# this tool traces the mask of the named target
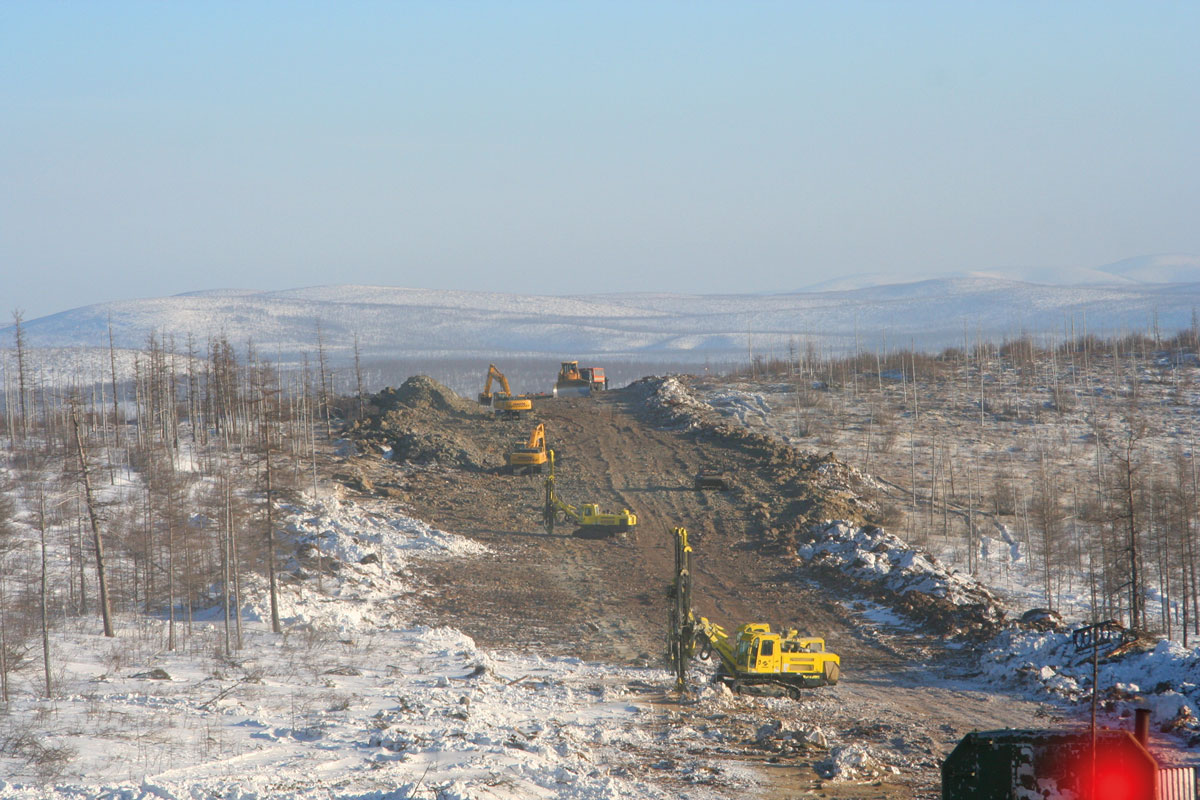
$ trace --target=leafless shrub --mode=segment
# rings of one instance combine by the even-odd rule
[[[831,448],[836,446],[839,442],[838,432],[836,426],[828,421],[824,421],[818,424],[815,424],[813,434],[822,446]]]
[[[77,754],[75,749],[65,745],[55,745],[42,740],[34,731],[27,727],[11,729],[0,735],[0,753],[20,760],[33,772],[42,783],[50,783],[59,778]]]
[[[1016,513],[1016,502],[1017,498],[1012,473],[1006,469],[1000,469],[993,476],[993,484],[990,497],[992,512],[997,515],[1012,515]]]
[[[890,453],[893,449],[899,435],[897,427],[891,423],[881,425],[879,432],[878,442],[876,447],[879,452],[886,453]]]
[[[339,712],[349,710],[356,698],[353,694],[334,693],[330,692],[326,698],[326,712]]]
[[[1054,387],[1051,404],[1051,408],[1058,413],[1063,414],[1074,412],[1078,406],[1076,398],[1073,392],[1066,386],[1059,384]]]
[[[871,404],[870,411],[871,416],[876,425],[883,426],[894,425],[897,419],[897,412],[895,408],[889,405],[883,403]]]
[[[807,409],[820,408],[827,402],[819,389],[815,388],[810,384],[805,383],[798,386],[795,392],[795,400],[798,407]]]
[[[108,674],[116,673],[125,668],[130,664],[130,655],[128,643],[123,642],[112,645],[106,652],[102,654],[101,659],[105,667]]]

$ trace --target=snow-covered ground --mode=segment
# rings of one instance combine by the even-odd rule
[[[850,443],[853,432],[837,438],[825,431],[822,439],[796,435],[798,415],[810,413],[808,409],[798,409],[794,386],[783,384],[721,384],[693,393],[670,378],[675,403],[710,410],[748,429],[764,432],[797,448],[823,451],[831,449],[855,468],[861,467],[864,455],[858,442]],[[992,513],[978,513],[974,576],[1015,612],[1046,605],[1044,565],[1028,540]],[[1054,575],[1054,608],[1068,620],[1080,621],[1091,618],[1090,588],[1084,576],[1064,573]],[[963,537],[940,536],[941,516],[936,514],[931,523],[922,522],[923,511],[912,523],[922,533],[920,545],[945,564],[963,569],[967,561]],[[980,456],[986,463],[975,468],[985,476],[984,470],[1007,466],[1012,460],[1002,444],[991,446],[1003,455]],[[877,464],[885,457],[879,454],[881,433],[875,432],[869,456]],[[896,445],[896,457],[907,478],[908,446]],[[1147,599],[1153,612],[1160,601],[1152,588]],[[975,488],[977,504],[983,492],[992,490],[991,482]],[[1050,439],[1054,431],[1048,430],[1022,434]],[[1013,450],[1032,450],[1031,444],[1008,443]],[[939,419],[935,413],[925,412],[926,420]],[[896,486],[892,491],[906,496],[906,490]],[[875,481],[879,476],[866,474],[868,480]],[[1081,455],[1077,460],[1087,462]]]
[[[655,712],[628,687],[670,685],[663,670],[620,668],[528,653],[483,651],[458,630],[424,627],[411,599],[422,589],[411,573],[423,558],[487,558],[484,547],[394,512],[330,499],[287,508],[286,534],[319,546],[343,566],[318,589],[315,574],[284,582],[280,605],[284,634],[271,635],[263,582],[245,587],[241,647],[227,654],[223,614],[216,608],[179,625],[179,648],[167,651],[165,620],[119,618],[116,639],[105,639],[97,629],[57,630],[50,639],[54,699],[40,699],[41,669],[25,669],[0,729],[9,757],[0,760],[0,798],[375,798],[599,798],[676,796],[645,779],[629,752],[643,747],[652,735],[643,720]]]
[[[926,621],[943,617],[928,602],[914,603],[913,597],[959,608],[962,617],[976,617],[983,623],[963,630],[984,630],[1007,615],[1009,627],[978,644],[980,677],[1017,695],[1058,703],[1083,719],[1091,698],[1091,662],[1087,653],[1076,649],[1070,630],[1088,621],[1092,609],[1084,581],[1057,592],[1058,610],[1069,623],[1060,630],[1041,631],[1013,626],[1022,611],[1039,605],[1044,598],[1042,564],[1028,556],[1027,546],[1000,521],[991,522],[991,533],[979,536],[978,567],[974,576],[949,564],[961,554],[929,551],[945,542],[931,537],[925,546],[913,545],[878,528],[862,528],[840,520],[813,527],[808,541],[800,542],[796,553],[804,563],[839,573],[872,597],[886,598],[888,608],[859,603],[874,610],[877,621],[899,628],[912,625],[912,617]],[[1129,729],[1134,707],[1150,708],[1160,753],[1168,763],[1200,764],[1200,753],[1190,750],[1200,744],[1200,645],[1185,647],[1171,641],[1147,639],[1099,660],[1100,724]],[[722,385],[701,393],[692,392],[675,379],[666,380],[661,394],[681,419],[694,419],[704,408],[748,428],[769,432],[802,448],[806,443],[784,432],[790,428],[789,410],[775,408],[771,398],[787,396]],[[894,610],[908,615],[908,619],[894,616]]]

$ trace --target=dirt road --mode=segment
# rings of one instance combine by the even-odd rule
[[[938,759],[969,729],[1031,725],[1046,709],[996,694],[967,680],[971,656],[918,633],[879,629],[849,597],[805,574],[791,555],[772,546],[753,510],[766,497],[782,503],[777,471],[758,461],[752,449],[692,431],[662,429],[656,424],[639,393],[627,389],[585,398],[538,401],[532,418],[545,423],[548,445],[557,452],[556,489],[569,503],[597,502],[608,511],[627,507],[638,515],[639,525],[625,536],[600,540],[579,538],[557,527],[553,536],[541,530],[542,477],[501,475],[502,453],[527,435],[534,421],[494,421],[481,409],[404,408],[404,426],[433,429],[447,451],[468,446],[483,454],[483,469],[409,469],[376,459],[363,459],[361,466],[375,487],[394,487],[415,515],[439,527],[486,543],[494,554],[490,558],[436,562],[424,576],[428,587],[421,599],[430,624],[452,625],[484,645],[628,664],[661,665],[665,648],[667,594],[673,567],[673,526],[688,527],[695,552],[694,598],[697,612],[731,628],[744,621],[765,621],[822,636],[842,659],[843,682],[837,687],[815,690],[800,701],[736,697],[713,702],[680,703],[666,692],[648,691],[648,701],[661,703],[663,728],[717,726],[719,735],[689,744],[689,758],[771,766],[771,780],[799,791],[822,790],[826,796],[908,798],[936,796]],[[874,782],[868,795],[822,783],[812,767],[829,753],[781,751],[755,727],[773,719],[823,728],[832,741],[866,744],[902,770]],[[730,491],[696,491],[691,484],[697,469],[717,465],[733,475],[737,485]]]

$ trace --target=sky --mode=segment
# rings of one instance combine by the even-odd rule
[[[220,288],[269,290],[338,283],[556,294],[611,292],[785,292],[840,276],[877,272],[903,280],[965,270],[1094,267],[1145,253],[1200,253],[1200,3],[1016,2],[413,2],[0,3],[0,314],[22,308],[26,320],[89,303]]]

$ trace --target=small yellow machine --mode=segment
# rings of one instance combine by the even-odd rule
[[[507,379],[497,368],[494,364],[490,364],[485,383],[484,390],[479,394],[478,399],[481,404],[491,405],[498,417],[519,417],[524,412],[531,410],[532,402],[528,397],[512,395]],[[498,380],[501,389],[494,393],[491,390],[493,379]]]
[[[512,451],[505,454],[506,471],[510,473],[520,472],[527,474],[534,472],[541,473],[548,460],[546,445],[544,424],[539,423],[534,429],[526,443]]]
[[[720,626],[694,614],[691,605],[691,549],[685,528],[675,528],[675,579],[673,584],[668,647],[676,675],[677,689],[684,689],[687,663],[694,654],[706,659],[715,653],[721,659],[717,679],[737,691],[750,686],[779,686],[791,696],[799,697],[801,688],[836,684],[840,677],[840,657],[826,651],[823,638],[802,636],[794,629],[781,633],[772,632],[767,623],[750,623],[741,625],[732,638]]]
[[[608,513],[600,511],[599,504],[587,503],[577,506],[565,502],[557,496],[554,486],[554,450],[548,450],[548,457],[550,468],[549,474],[545,479],[545,501],[543,509],[543,524],[546,531],[552,534],[556,521],[564,522],[571,521],[586,535],[597,536],[626,531],[637,525],[637,516],[625,508],[620,513]]]

